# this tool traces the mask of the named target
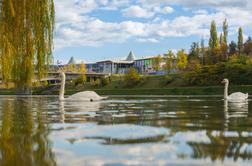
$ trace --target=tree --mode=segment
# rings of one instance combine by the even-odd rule
[[[191,46],[191,47],[188,57],[189,60],[194,60],[199,58],[200,51],[199,44],[198,42],[193,42]]]
[[[233,40],[229,45],[229,56],[231,56],[237,53],[237,46],[235,42]]]
[[[220,46],[224,44],[223,37],[222,33],[221,32],[219,40],[219,44]]]
[[[84,84],[86,81],[86,67],[84,63],[82,62],[79,67],[78,72],[80,72],[82,75],[76,80],[78,80],[78,84]]]
[[[174,64],[175,56],[174,54],[170,49],[166,55],[165,53],[165,67],[164,65],[165,70],[169,73],[175,68]]]
[[[241,27],[240,27],[238,31],[238,52],[240,56],[243,48],[243,31]]]
[[[135,85],[139,83],[141,79],[141,78],[136,69],[134,68],[130,68],[129,72],[128,73],[124,75],[124,79],[125,85],[126,87],[130,87]]]
[[[227,40],[228,36],[228,23],[226,18],[225,21],[223,23],[223,43],[227,45],[227,42],[228,38]]]
[[[227,19],[225,19],[225,21],[223,23],[223,37],[221,34],[222,38],[221,36],[220,41],[221,39],[220,43],[220,47],[222,56],[222,60],[227,61],[228,57],[227,54],[228,56],[228,46],[227,42],[228,38],[227,40],[228,36],[228,26]]]
[[[194,59],[190,61],[187,66],[187,71],[199,71],[201,69],[201,65],[199,60],[198,59]]]
[[[79,71],[81,73],[86,74],[86,66],[83,62],[80,64]]]
[[[184,70],[186,67],[188,62],[187,57],[187,56],[184,50],[183,49],[179,51],[178,50],[177,57],[177,65],[179,70]]]
[[[159,55],[155,57],[153,63],[154,61],[153,66],[153,67],[155,71],[158,71],[162,68],[160,66],[162,61],[162,57]]]
[[[247,41],[244,43],[244,47],[243,50],[244,54],[249,55],[247,56],[252,56],[252,40],[250,36]]]
[[[54,8],[54,4],[53,0],[1,0],[0,17],[0,52],[1,65],[3,81],[6,82],[13,81],[18,89],[24,92],[28,92],[32,84],[32,79],[34,76],[34,71],[37,70],[39,80],[44,75],[47,68],[48,64],[50,64],[52,52],[53,32],[55,19]]]
[[[220,58],[220,52],[221,52],[220,50],[218,36],[217,29],[215,21],[213,21],[211,22],[210,33],[209,45],[208,58],[208,62],[209,64],[213,64],[217,63]]]
[[[212,21],[211,24],[210,33],[209,46],[211,50],[212,50],[219,47],[218,37],[216,25],[215,21]]]
[[[77,68],[76,64],[68,64],[67,67],[67,71],[70,72],[74,72],[78,71]]]
[[[202,63],[203,66],[205,63],[205,58],[206,54],[205,47],[205,42],[203,37],[201,40],[201,46],[200,51]]]

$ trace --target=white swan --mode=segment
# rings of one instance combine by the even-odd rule
[[[96,92],[92,91],[85,91],[74,94],[66,98],[64,98],[65,86],[65,79],[66,77],[64,72],[60,72],[61,82],[61,84],[59,96],[59,100],[62,101],[66,100],[69,101],[98,101],[104,99],[108,98],[107,97],[103,97],[99,96]]]
[[[248,98],[248,93],[245,94],[241,92],[231,93],[233,94],[228,95],[228,91],[229,81],[228,79],[223,79],[222,83],[225,83],[224,96],[224,100],[226,100],[230,102],[246,102]]]

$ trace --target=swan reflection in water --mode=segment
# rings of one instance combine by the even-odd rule
[[[243,102],[239,102],[235,103],[229,102],[226,100],[224,100],[224,114],[225,122],[225,126],[228,127],[229,120],[232,118],[244,118],[248,117],[248,101]]]
[[[83,102],[65,101],[59,101],[60,123],[61,122],[65,123],[64,122],[66,121],[68,115],[69,115],[69,119],[74,120],[72,119],[79,120],[84,120],[84,121],[88,118],[90,118],[95,117],[98,111],[100,110],[102,102],[98,101],[90,102]]]

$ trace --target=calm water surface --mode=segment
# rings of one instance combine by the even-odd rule
[[[101,102],[58,102],[57,97],[35,97],[31,98],[13,97],[2,96],[0,99],[0,166],[28,166],[32,165],[45,166],[57,165],[64,166],[75,166],[104,165],[108,166],[139,165],[226,165],[230,166],[235,165],[252,165],[252,100],[247,103],[237,104],[225,103],[221,98],[215,97],[137,97],[113,97]]]

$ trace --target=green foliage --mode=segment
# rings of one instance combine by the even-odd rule
[[[173,82],[177,79],[177,75],[175,74],[167,74],[169,75],[165,75],[164,78],[165,84],[169,84]]]
[[[198,71],[189,72],[184,75],[184,80],[186,84],[191,85],[220,85],[220,83],[223,78],[227,78],[234,84],[240,85],[244,84],[252,84],[252,63],[250,58],[246,56],[241,56],[233,55],[227,63],[219,63],[214,65],[204,66]]]
[[[246,42],[245,42],[243,50],[243,53],[249,56],[252,56],[252,40],[250,36]]]
[[[200,50],[201,58],[200,56],[201,60],[203,66],[206,62],[206,53],[205,42],[203,38],[201,40],[201,45],[200,43],[201,47],[200,45]]]
[[[229,58],[229,60],[227,64],[228,65],[237,63],[238,64],[247,65],[251,65],[252,64],[251,60],[252,60],[251,58],[245,55],[241,55],[239,56],[235,54],[233,55]]]
[[[243,47],[243,31],[241,27],[240,27],[238,31],[238,48],[239,56],[241,54]]]
[[[223,23],[223,44],[227,45],[228,31],[228,23],[226,18],[225,21]]]
[[[187,66],[187,71],[199,71],[201,67],[200,61],[198,59],[194,59],[190,61]]]
[[[189,72],[184,75],[184,80],[186,84],[191,85],[201,85],[199,86],[206,85],[215,85],[219,84],[222,79],[222,76],[224,72],[223,69],[224,69],[223,64],[217,64],[215,65],[207,65],[202,67],[200,71],[195,71]]]
[[[97,80],[91,80],[90,82],[91,86],[92,86],[96,88],[100,87],[101,86],[101,82],[100,79],[95,79]]]
[[[178,50],[177,57],[177,65],[178,69],[182,71],[183,70],[186,68],[188,62],[187,57],[187,56],[184,50],[180,50],[179,52]]]
[[[75,80],[74,79],[74,84],[77,85],[83,85],[86,81],[86,77],[87,76],[83,75],[79,77]]]
[[[107,78],[101,78],[101,86],[105,86],[109,84],[110,82],[110,78],[106,77]]]
[[[209,45],[210,49],[214,49],[219,47],[218,35],[217,31],[216,22],[214,21],[211,22],[210,34]]]
[[[221,32],[219,40],[219,44],[222,45],[223,43],[223,36]]]
[[[167,54],[166,53],[164,57],[165,61],[164,69],[169,73],[175,69],[175,63],[174,65],[175,57],[174,53],[170,50],[169,50]]]
[[[227,61],[228,57],[228,45],[227,41],[228,35],[228,26],[227,19],[225,19],[225,21],[223,23],[223,33],[221,33],[220,42],[221,57],[221,61]]]
[[[191,47],[188,57],[189,62],[191,60],[198,59],[200,54],[200,52],[199,43],[197,42],[193,42],[191,46]]]
[[[229,44],[229,56],[233,55],[237,53],[237,45],[234,41],[230,41],[232,42]]]
[[[53,37],[54,24],[55,20],[54,5],[54,0],[3,0],[1,1],[0,16],[0,53],[1,65],[3,80],[5,82],[13,81],[20,90],[25,91],[32,85],[32,79],[34,76],[35,69],[38,73],[38,79],[42,78],[46,72],[47,67],[51,61]]]
[[[159,55],[155,57],[153,63],[153,67],[155,71],[160,71],[161,67],[160,65],[162,61],[162,59],[161,55]]]
[[[129,72],[128,73],[124,75],[124,83],[126,87],[131,87],[137,84],[141,81],[141,77],[140,76],[135,68],[130,68]]]
[[[79,72],[83,74],[86,74],[86,65],[83,63],[81,63],[79,67],[78,73]]]
[[[223,42],[220,46],[221,57],[220,58],[221,61],[227,61],[228,59],[228,48],[227,44]]]

